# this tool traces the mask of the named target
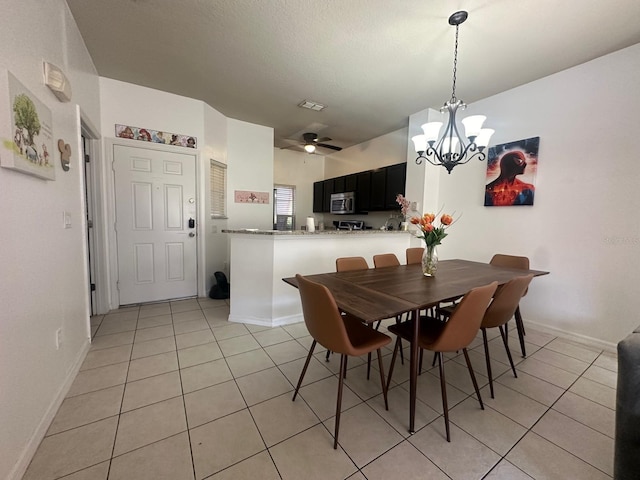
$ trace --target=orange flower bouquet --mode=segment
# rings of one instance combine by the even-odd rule
[[[439,225],[435,226],[436,215],[432,213],[427,213],[420,217],[412,217],[410,222],[418,227],[419,234],[416,234],[417,237],[424,239],[426,246],[422,259],[422,267],[424,276],[435,276],[437,269],[437,265],[438,259],[435,247],[441,244],[442,240],[449,234],[445,230],[454,223],[453,217],[448,214],[441,215],[439,221]]]

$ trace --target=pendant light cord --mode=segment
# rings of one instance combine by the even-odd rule
[[[454,52],[453,78],[451,103],[455,103],[457,101],[455,93],[456,87],[457,64],[458,37],[459,25],[456,25],[455,45]]]

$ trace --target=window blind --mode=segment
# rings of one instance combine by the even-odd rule
[[[210,162],[210,190],[211,212],[211,218],[226,218],[226,165],[211,159]]]
[[[295,230],[295,186],[277,185],[274,188],[274,230]]]

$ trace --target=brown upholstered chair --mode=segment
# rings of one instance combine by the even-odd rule
[[[385,383],[381,352],[381,348],[391,342],[390,337],[369,327],[352,317],[342,317],[334,298],[329,290],[324,286],[306,279],[297,273],[296,277],[300,294],[305,324],[313,340],[292,399],[294,402],[297,395],[317,343],[331,351],[341,354],[336,411],[334,443],[334,449],[337,449],[342,398],[343,382],[346,372],[346,362],[347,356],[358,356],[377,350],[381,384],[386,408],[388,411],[387,390]]]
[[[516,269],[529,270],[529,260],[527,257],[501,254],[495,254],[490,261],[490,264],[503,267],[516,268]],[[524,337],[526,335],[520,310],[519,305],[518,305],[514,313],[516,326],[521,349],[522,357],[526,357],[526,351]],[[524,296],[527,292],[525,290]]]
[[[498,288],[491,303],[484,314],[480,328],[482,332],[491,397],[494,398],[493,380],[492,375],[489,349],[486,331],[487,328],[499,328],[499,329],[514,376],[518,378],[508,344],[508,337],[506,333],[506,324],[513,316],[518,306],[520,300],[527,290],[528,286],[533,278],[533,274],[514,278],[505,284]]]
[[[373,258],[375,268],[380,268],[394,266],[398,266],[401,264],[395,254],[391,253],[383,254],[374,255]]]
[[[497,281],[490,284],[473,289],[464,296],[447,322],[442,322],[432,317],[420,317],[420,332],[418,341],[418,348],[434,351],[438,358],[443,406],[447,441],[450,441],[450,435],[443,353],[463,350],[467,366],[482,410],[484,407],[471,363],[466,349],[478,333],[485,312],[498,286]],[[397,336],[388,376],[387,385],[390,384],[396,357],[400,344],[400,338],[411,341],[413,336],[414,320],[389,326],[388,330]]]
[[[412,247],[406,249],[406,265],[415,264],[421,264],[422,260],[422,256],[424,251],[424,247]]]
[[[364,257],[342,257],[336,259],[336,271],[339,272],[359,270],[365,270],[369,268],[369,267]]]

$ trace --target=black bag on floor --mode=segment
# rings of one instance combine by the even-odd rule
[[[216,284],[212,286],[209,293],[209,297],[213,299],[226,299],[230,298],[230,285],[227,279],[225,274],[219,271],[214,273]]]

